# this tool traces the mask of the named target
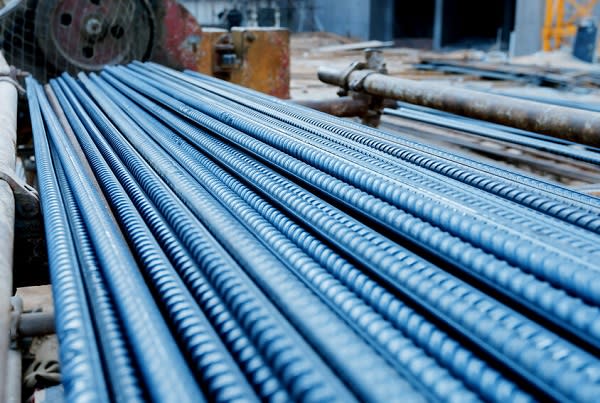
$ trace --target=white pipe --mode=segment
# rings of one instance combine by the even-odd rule
[[[15,203],[12,189],[6,181],[0,179],[0,401],[6,401],[7,394],[6,385],[8,379],[7,368],[8,358],[11,308],[10,299],[12,292],[13,249],[14,237]],[[14,176],[16,155],[16,130],[18,93],[13,83],[5,81],[0,81],[0,172]],[[0,75],[8,75],[11,70],[0,51]]]
[[[8,368],[7,374],[6,391],[6,403],[21,403],[22,401],[21,397],[22,381],[22,356],[21,351],[12,349],[8,353],[7,369]]]

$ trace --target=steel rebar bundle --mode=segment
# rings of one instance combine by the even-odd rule
[[[179,72],[154,64],[133,63],[96,74],[58,77],[44,88],[29,78],[28,89],[57,318],[63,380],[68,401],[382,401],[516,401],[550,400],[595,401],[600,394],[600,241],[600,200],[595,198],[346,121],[193,72]]]

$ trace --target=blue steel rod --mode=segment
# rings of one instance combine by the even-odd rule
[[[65,390],[65,398],[72,402],[107,401],[109,399],[97,343],[92,325],[88,303],[85,294],[84,286],[64,205],[60,192],[50,152],[48,139],[41,113],[35,81],[31,78],[27,78],[27,93],[33,133],[39,184],[42,190],[41,200],[48,251],[49,264],[56,318],[56,333],[61,346],[59,350],[61,365],[62,382]]]
[[[540,194],[534,195],[530,186],[526,188],[521,187],[513,181],[504,181],[496,175],[486,175],[482,177],[482,172],[465,171],[464,167],[454,164],[449,164],[438,159],[434,160],[423,155],[415,154],[406,148],[383,141],[371,141],[369,136],[362,135],[358,136],[354,132],[342,131],[337,127],[324,123],[318,115],[312,116],[304,111],[293,113],[295,106],[286,104],[282,106],[280,101],[270,101],[258,96],[249,97],[236,88],[232,91],[221,91],[223,87],[208,81],[198,79],[194,76],[169,73],[160,68],[161,73],[184,80],[221,97],[226,97],[239,103],[251,107],[258,112],[266,114],[318,135],[327,134],[339,143],[355,149],[360,146],[362,150],[366,148],[376,151],[378,156],[382,154],[397,157],[396,161],[405,161],[410,164],[425,168],[492,193],[510,200],[591,230],[600,231],[600,219],[597,212],[592,212],[587,216],[581,213],[577,214],[573,209],[558,208],[558,203]],[[310,113],[318,113],[316,110]]]
[[[264,142],[309,164],[349,184],[417,217],[427,221],[464,240],[504,260],[569,291],[579,295],[586,300],[600,305],[600,272],[596,271],[596,267],[591,256],[586,256],[581,248],[576,255],[554,243],[539,238],[541,234],[530,231],[526,233],[507,220],[489,220],[470,207],[443,197],[436,197],[427,189],[410,185],[404,182],[390,179],[336,154],[324,151],[295,139],[284,138],[276,131],[265,125],[254,125],[239,115],[227,112],[219,105],[200,100],[179,88],[168,85],[153,73],[147,76],[141,75],[140,79],[157,88],[207,114],[213,118],[218,117],[225,120],[233,127],[245,131],[258,141]],[[553,275],[557,271],[569,273],[571,277],[567,279]],[[535,248],[539,256],[532,256],[528,251]],[[488,238],[494,231],[494,243]]]
[[[77,241],[78,246],[77,251],[82,269],[82,274],[88,296],[92,302],[91,307],[96,327],[96,334],[100,342],[103,360],[113,397],[116,402],[143,402],[147,400],[147,396],[144,391],[144,386],[139,376],[139,372],[134,363],[119,319],[101,274],[100,268],[82,218],[72,192],[57,155],[53,152],[56,172],[59,182],[61,192],[69,219],[73,236]]]
[[[439,164],[453,163],[461,169],[468,169],[473,170],[467,178],[473,175],[485,175],[486,179],[485,183],[502,180],[502,189],[518,187],[522,190],[531,191],[535,190],[566,203],[570,203],[583,209],[595,208],[596,215],[600,213],[600,202],[597,198],[562,187],[542,180],[529,177],[505,167],[500,167],[459,156],[431,146],[404,139],[397,134],[388,133],[365,126],[346,119],[339,119],[329,115],[300,105],[288,103],[274,97],[246,88],[235,86],[222,80],[217,79],[194,72],[186,71],[186,75],[193,77],[197,81],[207,82],[223,90],[232,92],[253,99],[258,102],[293,116],[305,122],[323,128],[331,128],[350,140],[355,141],[366,141],[371,146],[377,147],[380,142],[386,152],[390,152],[413,163],[426,166],[430,169],[436,169]],[[178,73],[171,69],[152,63],[144,63],[149,67],[179,77]],[[445,169],[446,174],[452,173]],[[268,108],[264,113],[269,113]]]
[[[195,370],[196,375],[212,400],[217,401],[253,401],[250,387],[213,330],[207,319],[197,305],[145,224],[132,202],[110,170],[96,171],[96,175],[116,214],[135,251],[143,269],[153,287],[171,325],[175,330]],[[60,88],[54,85],[58,97],[66,106],[65,97]],[[78,126],[80,138],[85,135]],[[94,157],[99,158],[97,152]]]
[[[70,103],[63,102],[70,121],[77,130],[81,144],[94,170],[99,173],[99,177],[108,177],[110,172],[109,163],[99,156],[99,151],[92,141],[92,135],[111,163],[115,173],[142,215],[149,227],[160,242],[165,252],[173,262],[182,278],[204,311],[210,315],[211,321],[218,331],[221,338],[234,350],[233,354],[241,361],[240,365],[244,370],[249,372],[248,377],[252,379],[256,377],[256,371],[261,371],[262,375],[257,387],[259,393],[263,398],[275,401],[285,401],[287,395],[277,385],[277,381],[270,376],[266,376],[265,372],[270,370],[262,361],[250,345],[250,341],[246,339],[236,323],[234,323],[220,299],[215,293],[202,274],[193,259],[177,239],[176,235],[166,222],[152,202],[143,192],[127,170],[95,128],[88,118],[87,127],[80,121],[73,108],[77,109],[79,115],[83,116],[83,109],[62,79],[57,81],[52,81],[51,84],[58,82]],[[253,369],[248,369],[248,359],[253,363]],[[239,354],[244,354],[246,361],[242,360]],[[237,351],[233,347],[234,343],[238,347]],[[216,318],[214,312],[219,312]],[[228,331],[224,331],[224,325]]]
[[[104,109],[109,111],[112,119],[146,159],[153,161],[154,167],[194,212],[235,255],[252,277],[271,297],[291,321],[347,383],[350,388],[362,399],[392,401],[400,399],[422,401],[421,395],[413,389],[407,381],[376,353],[374,349],[289,271],[281,261],[259,242],[251,232],[246,230],[223,206],[187,175],[181,172],[182,168],[159,147],[146,141],[145,135],[125,113],[116,107],[86,76],[80,75],[83,84]],[[379,388],[372,388],[372,384],[380,384]]]
[[[430,113],[418,111],[410,108],[401,107],[399,110],[385,110],[386,114],[452,129],[461,130],[484,137],[500,140],[549,152],[593,164],[600,165],[600,155],[595,152],[584,150],[578,150],[571,145],[558,144],[549,141],[536,138],[530,138],[520,135],[489,128],[483,130],[469,122],[465,122],[447,117],[437,116]]]
[[[213,239],[200,223],[191,217],[187,209],[166,186],[166,185],[111,124],[73,79],[64,75],[64,80],[78,97],[107,137],[106,137],[140,184],[156,204],[198,262],[202,264],[207,276],[214,284],[246,330],[268,359],[270,364],[282,379],[295,399],[342,401],[353,401],[352,397],[306,345],[304,340],[296,334],[282,316],[270,305],[243,271]],[[88,119],[83,121],[93,136],[97,131]],[[107,157],[105,146],[102,150],[105,157],[113,162],[111,167],[115,170],[114,159]],[[101,146],[101,135],[98,134],[94,140]]]
[[[178,161],[186,161],[185,167],[203,186],[231,212],[238,216],[241,223],[250,231],[256,234],[258,239],[275,254],[282,257],[282,261],[316,294],[343,318],[358,333],[365,339],[419,390],[428,400],[443,399],[467,401],[477,398],[462,387],[444,371],[436,366],[424,353],[420,351],[399,332],[388,324],[364,302],[359,300],[344,286],[323,270],[319,264],[301,250],[255,210],[227,188],[196,162],[196,158],[187,158],[180,141],[165,142],[167,136],[178,139],[176,135],[151,117],[134,104],[128,101],[97,77],[92,76],[92,80],[109,95],[111,99],[131,116],[156,141]],[[428,372],[438,371],[434,378],[440,387],[430,383],[433,379],[414,372],[407,368],[408,362],[402,360],[410,354],[413,359],[421,361],[423,367],[428,366]],[[381,333],[385,328],[388,334],[384,344],[372,330],[375,325]],[[390,346],[403,344],[405,349],[399,350]],[[317,283],[313,277],[321,277]],[[368,322],[363,318],[370,317]],[[360,309],[360,316],[356,313]]]
[[[476,279],[478,285],[484,284],[487,288],[492,290],[494,295],[501,296],[503,300],[510,301],[517,307],[526,311],[541,319],[546,324],[550,324],[552,328],[595,351],[600,351],[597,331],[600,320],[598,308],[587,306],[577,299],[567,296],[560,290],[554,289],[547,284],[540,281],[502,262],[496,261],[492,263],[489,258],[482,261],[482,256],[476,259],[479,263],[475,265],[466,262],[467,266],[459,260],[455,261],[446,251],[445,259],[457,267],[463,272]],[[103,76],[122,91],[139,102],[145,102],[129,89],[109,75],[103,74]],[[460,249],[455,249],[455,255],[466,256],[475,254],[466,246]],[[560,306],[562,311],[567,306],[571,307],[567,316],[553,309]],[[190,128],[176,123],[178,130],[190,130]],[[540,302],[552,300],[554,304],[542,303]],[[170,121],[178,121],[171,116]],[[167,112],[161,112],[163,117]]]
[[[365,151],[369,148],[359,143],[349,142],[347,138],[331,131],[325,131],[323,127],[312,126],[295,117],[290,117],[285,113],[280,111],[277,107],[270,104],[265,108],[245,97],[229,94],[229,91],[216,91],[214,86],[191,78],[181,74],[174,76],[173,72],[170,76],[171,81],[175,77],[200,87],[219,97],[225,97],[241,104],[250,106],[260,114],[266,113],[303,130],[307,130],[316,135],[327,138],[344,147],[349,147],[360,152],[369,154],[373,157],[381,159],[386,154],[383,150],[389,152],[389,146],[379,150]],[[506,186],[501,187],[502,193],[494,191],[498,186],[492,187],[490,181],[486,181],[485,190],[501,196],[518,203],[524,203],[529,207],[533,207],[546,214],[550,213],[566,221],[600,233],[600,219],[597,213],[586,216],[573,214],[573,212],[565,209],[556,212],[556,207],[550,209],[538,200],[532,200],[512,191]],[[454,185],[462,185],[464,175],[458,176],[456,170],[450,170],[454,174],[451,178],[459,180]],[[399,159],[384,158],[384,162],[392,162],[397,165],[403,160]],[[467,177],[469,180],[468,184],[472,185],[474,179],[472,175]],[[408,163],[402,163],[402,167],[409,167]],[[162,69],[158,70],[163,74],[168,74]],[[429,170],[420,170],[421,174]],[[381,145],[379,142],[373,145]],[[291,130],[288,125],[287,130]]]
[[[491,221],[495,223],[510,219],[510,224],[521,232],[532,231],[536,238],[547,236],[552,238],[551,242],[565,243],[566,248],[576,247],[581,251],[598,254],[600,237],[582,229],[565,225],[561,221],[557,221],[550,217],[525,208],[466,185],[459,181],[453,181],[424,169],[411,167],[400,163],[396,160],[376,152],[372,153],[361,147],[356,152],[343,141],[338,142],[320,132],[321,137],[312,135],[291,125],[282,124],[276,120],[253,111],[243,106],[218,97],[210,96],[229,112],[239,114],[244,111],[245,116],[251,116],[253,122],[259,125],[263,124],[281,131],[281,137],[290,137],[314,146],[331,153],[344,153],[346,159],[385,176],[390,180],[401,179],[418,187],[430,189],[431,193],[436,191],[438,199],[451,198],[457,202],[468,206],[472,209],[478,208],[478,216],[485,217],[489,213]],[[597,258],[591,257],[592,262]]]
[[[77,153],[65,139],[65,135],[39,84],[35,84],[42,112],[48,126],[48,132],[54,143],[66,175],[73,189],[78,204],[88,228],[90,237],[96,248],[97,255],[121,316],[133,349],[134,350],[151,397],[160,400],[177,399],[182,402],[195,402],[202,401],[202,395],[192,375],[161,317],[160,313],[139,272],[131,269],[138,267],[114,219],[96,208],[103,203],[98,190],[92,187],[84,174],[85,169],[77,159]],[[145,337],[148,334],[154,334],[152,338]],[[167,367],[169,371],[161,371]]]
[[[160,144],[176,159],[183,162],[183,166],[200,182],[206,184],[216,198],[225,202],[237,200],[235,206],[240,206],[240,200],[235,198],[233,191],[266,219],[304,251],[325,267],[355,293],[371,305],[402,331],[409,334],[419,344],[428,343],[418,336],[420,331],[407,326],[407,322],[422,321],[414,311],[406,315],[414,317],[406,322],[393,315],[396,308],[389,311],[390,306],[382,301],[394,298],[382,288],[361,273],[297,225],[259,196],[227,174],[192,146],[180,141],[178,136],[132,102],[113,91],[111,98],[125,110],[130,111],[130,115]],[[452,361],[445,360],[438,349],[431,349],[425,347],[428,353],[448,366],[480,394],[492,401],[502,401],[528,398],[517,390],[511,391],[514,387],[499,377],[495,388],[485,387],[481,382],[484,377],[498,377],[492,370],[483,366],[480,370],[481,377],[477,378],[470,377]],[[318,278],[321,285],[327,284],[330,290],[336,287],[319,269],[308,270],[302,266],[302,275],[311,278]],[[135,96],[128,87],[108,76],[107,81],[122,93],[134,98]],[[102,86],[102,80],[91,78],[110,94],[110,87]],[[447,388],[434,390],[446,394],[449,398]],[[451,339],[444,335],[445,343],[452,343]],[[233,211],[240,208],[231,206]],[[373,294],[378,295],[380,299],[375,298]],[[340,299],[333,294],[332,298]],[[364,287],[357,286],[361,283]],[[338,288],[337,292],[343,292]]]
[[[150,96],[155,97],[159,96],[158,92],[148,89],[147,86],[139,86],[139,90],[143,92],[151,92]],[[404,289],[403,294],[414,302],[413,303],[419,304],[418,298],[414,298],[414,295],[411,296],[412,292],[409,291]],[[223,158],[227,160],[232,161],[225,155],[219,154],[219,159],[223,160]],[[448,318],[446,316],[440,323],[448,323]],[[528,377],[527,371],[521,371],[522,376]],[[232,167],[233,171],[237,172],[241,168],[237,167]],[[217,150],[212,148],[209,152],[214,154]],[[398,289],[398,283],[394,284],[393,280],[390,282]],[[347,249],[346,252],[352,254],[352,249]],[[280,207],[286,208],[286,204],[281,204]],[[481,345],[481,341],[480,343],[474,343],[474,345]],[[189,110],[189,108],[184,108],[180,110]],[[234,161],[239,161],[239,157],[237,157]],[[318,227],[312,228],[318,231],[319,229]],[[428,312],[432,312],[430,307]],[[153,113],[156,113],[156,110],[153,110]],[[164,115],[160,117],[164,119]],[[278,188],[270,188],[274,190]],[[197,119],[199,115],[196,115]],[[235,158],[232,155],[231,158]],[[463,337],[465,334],[463,332]],[[206,123],[206,120],[203,122]],[[423,304],[423,301],[420,303]],[[309,217],[305,217],[305,219]],[[454,325],[457,326],[457,324]],[[499,360],[502,361],[502,359]],[[388,281],[389,283],[389,278]]]

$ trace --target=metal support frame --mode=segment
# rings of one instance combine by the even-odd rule
[[[6,401],[8,377],[7,368],[9,356],[9,344],[11,316],[11,308],[13,256],[15,213],[15,196],[10,183],[5,178],[14,176],[16,157],[16,130],[18,91],[15,85],[7,80],[0,80],[0,127],[0,171],[2,175],[0,179],[0,396],[2,401]],[[10,68],[0,51],[0,75],[9,76]]]
[[[448,85],[442,85],[388,76],[370,68],[364,63],[353,63],[347,70],[339,70],[328,67],[320,67],[318,73],[319,79],[323,82],[341,87],[344,92],[356,92],[382,98],[394,99],[414,104],[433,108],[456,114],[493,122],[584,144],[595,146],[600,145],[600,115],[593,112],[504,96],[480,92]]]

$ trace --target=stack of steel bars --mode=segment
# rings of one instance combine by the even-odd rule
[[[56,309],[63,378],[68,400],[163,401],[384,401],[596,401],[600,393],[600,241],[600,200],[506,170],[502,170],[191,72],[182,73],[154,64],[135,63],[126,67],[109,67],[98,75],[61,76],[44,88],[29,78],[28,89]]]
[[[593,164],[600,165],[600,148],[576,143],[571,141],[505,126],[461,116],[429,108],[398,101],[398,109],[385,109],[386,114],[439,126],[471,133],[484,137],[544,151]]]

